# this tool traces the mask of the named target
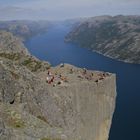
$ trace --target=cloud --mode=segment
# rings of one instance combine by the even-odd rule
[[[23,19],[21,18],[28,19],[59,19],[70,18],[87,16],[106,15],[128,14],[130,15],[133,14],[139,14],[140,12],[140,0],[11,0],[5,0],[4,2],[0,1],[0,6],[4,8],[0,8],[0,18],[3,19],[16,19]],[[7,2],[8,7],[4,5]]]
[[[27,20],[34,19],[43,19],[44,17],[43,15],[42,17],[43,11],[30,9],[26,8],[23,8],[11,6],[6,6],[8,7],[0,7],[0,19],[3,20],[14,20],[18,19],[16,20],[29,19]]]
[[[140,1],[138,0],[30,0],[26,1],[23,1],[22,3],[22,1],[17,4],[19,6],[28,7],[32,8],[31,7],[47,8],[60,7],[68,7],[75,6],[73,7],[80,6],[84,6],[93,5],[100,4],[102,5],[110,3],[111,4],[119,4],[123,3],[121,4],[139,3],[140,5]]]

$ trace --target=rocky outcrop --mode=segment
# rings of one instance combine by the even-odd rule
[[[75,67],[71,65],[66,64],[55,67],[50,67],[49,63],[43,62],[32,56],[28,52],[20,41],[10,33],[2,31],[0,34],[0,88],[0,139],[3,140],[69,140],[107,140],[108,138],[110,127],[115,106],[116,92],[116,79],[114,74],[104,72],[92,71]]]
[[[81,46],[84,47],[91,49],[91,50],[102,54],[109,57],[126,62],[140,64],[140,17],[138,16],[117,16],[113,17],[109,16],[99,16],[101,17],[96,17],[90,18],[85,21],[84,21],[79,24],[67,35],[65,40],[68,42],[72,42],[77,43]]]
[[[48,88],[48,92],[50,92],[52,97],[55,101],[56,102],[61,114],[59,119],[63,118],[61,125],[65,130],[68,130],[68,136],[67,134],[68,139],[91,140],[93,139],[98,140],[107,140],[111,123],[112,117],[114,111],[116,94],[115,79],[115,75],[109,74],[108,73],[105,77],[103,76],[102,78],[102,73],[104,76],[104,73],[100,72],[87,71],[86,74],[83,74],[83,70],[66,64],[64,68],[53,68],[52,72],[55,73],[63,73],[63,76],[67,78],[67,82],[62,84],[61,86],[51,87]],[[72,74],[70,73],[71,69],[73,69],[73,73]],[[55,120],[52,121],[55,122]]]

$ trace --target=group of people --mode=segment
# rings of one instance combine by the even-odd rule
[[[106,77],[109,76],[109,73],[105,72],[101,73],[98,74],[99,77],[100,78],[94,81],[97,83],[100,81],[98,80],[102,80]]]
[[[52,74],[49,70],[47,73],[46,81],[48,84],[52,84],[53,82],[53,86],[56,86],[58,84],[59,85],[63,83],[64,82],[68,82],[67,78],[61,75],[62,74],[56,74],[58,73]]]
[[[84,68],[83,67],[83,71],[82,75],[88,80],[93,80],[94,76],[94,73],[93,72],[89,72]],[[97,83],[100,81],[98,80],[102,80],[106,77],[109,76],[109,73],[105,72],[101,73],[98,74],[99,78],[94,81]]]
[[[65,82],[68,82],[67,77],[63,76],[62,75],[62,74],[55,72],[55,74],[52,74],[52,73],[49,69],[47,73],[46,82],[49,84],[53,84],[53,86],[59,85]],[[95,77],[93,72],[91,72],[87,71],[84,67],[83,70],[81,74],[77,76],[79,77],[78,78],[90,80],[95,80],[96,84],[97,83],[101,80],[102,80],[106,77],[109,76],[109,73],[103,72],[104,73],[100,73],[97,75],[97,79],[95,79],[96,75]],[[74,69],[70,69],[70,74],[74,73]],[[59,66],[62,67],[64,67],[64,65]]]
[[[49,70],[47,74],[46,81],[49,85],[50,84],[54,81],[54,76]]]
[[[91,80],[92,80],[94,75],[93,72],[88,72],[86,68],[83,68],[83,70],[82,75],[86,78],[84,79]]]

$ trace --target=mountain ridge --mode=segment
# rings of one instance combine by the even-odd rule
[[[102,16],[90,18],[85,21],[82,22],[73,28],[70,33],[66,36],[65,41],[67,42],[71,42],[76,43],[81,46],[104,55],[124,62],[140,64],[140,16],[125,16],[119,15],[114,17],[110,16]]]

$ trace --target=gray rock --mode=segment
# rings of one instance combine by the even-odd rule
[[[32,56],[19,45],[14,45],[9,48],[7,44],[11,43],[14,37],[10,34],[3,31],[0,36],[6,36],[2,34],[7,34],[5,39],[9,39],[2,44],[8,48],[3,47],[0,51],[0,113],[0,140],[44,140],[45,138],[49,140],[90,140],[94,139],[99,140],[107,140],[111,124],[113,113],[115,108],[116,90],[116,78],[114,74],[107,73],[95,71],[89,71],[84,69],[79,68],[66,64],[62,67],[59,66],[55,67],[50,67],[49,63],[43,62]],[[52,81],[47,81],[47,77],[50,78],[54,77]],[[1,37],[0,38],[1,43]]]

